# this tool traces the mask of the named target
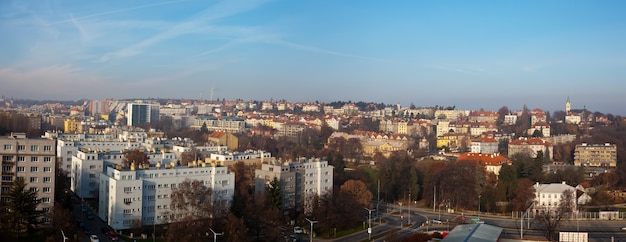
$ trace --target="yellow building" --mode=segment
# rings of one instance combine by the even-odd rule
[[[616,167],[617,157],[617,149],[616,145],[607,143],[605,144],[591,144],[583,143],[576,146],[574,154],[574,165],[577,166],[602,167]]]
[[[451,149],[463,148],[464,149],[469,147],[470,145],[470,138],[469,134],[465,133],[447,133],[437,138],[437,146],[438,148],[447,147]]]
[[[82,132],[82,128],[81,121],[77,119],[73,118],[68,118],[70,119],[65,119],[64,124],[64,132],[67,133],[78,133]]]

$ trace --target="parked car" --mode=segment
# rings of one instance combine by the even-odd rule
[[[434,219],[432,221],[433,224],[442,224],[442,221]]]
[[[295,226],[293,229],[293,230],[295,234],[301,234],[303,233],[303,229],[299,226]]]
[[[109,231],[108,232],[107,234],[109,238],[111,241],[118,241],[119,239],[118,235],[114,232],[116,231],[111,231],[113,230]]]
[[[99,239],[97,235],[91,235],[90,237],[90,241],[93,242],[99,242]]]

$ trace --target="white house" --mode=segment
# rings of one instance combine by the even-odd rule
[[[538,182],[534,185],[535,191],[535,208],[539,210],[549,210],[553,211],[557,209],[562,201],[563,197],[563,193],[566,191],[572,191],[571,201],[572,207],[572,212],[577,210],[576,197],[576,188],[568,185],[564,182],[560,183],[540,184]]]

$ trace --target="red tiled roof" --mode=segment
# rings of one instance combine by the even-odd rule
[[[487,166],[496,166],[501,165],[506,163],[508,164],[512,163],[507,158],[501,155],[490,154],[472,153],[465,153],[460,155],[457,159],[457,161],[475,161],[480,162],[480,164]]]
[[[521,138],[519,139],[510,141],[509,144],[510,145],[537,145],[552,146],[552,144],[539,138]]]

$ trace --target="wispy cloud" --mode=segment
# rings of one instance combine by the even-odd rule
[[[184,35],[201,31],[206,31],[207,28],[210,28],[210,23],[220,19],[239,14],[254,9],[268,1],[246,1],[242,2],[236,1],[221,1],[214,5],[206,8],[199,13],[167,29],[120,50],[104,54],[100,59],[100,61],[105,62],[115,58],[130,57],[143,53],[145,49],[158,43]]]
[[[50,23],[50,25],[54,25],[64,23],[72,22],[76,20],[79,20],[89,18],[114,14],[133,11],[157,6],[172,4],[188,1],[190,0],[178,0],[176,1],[168,1],[149,4],[142,5],[131,7],[126,8],[107,11],[96,13],[81,16],[77,17],[71,17],[67,19],[57,21]]]

